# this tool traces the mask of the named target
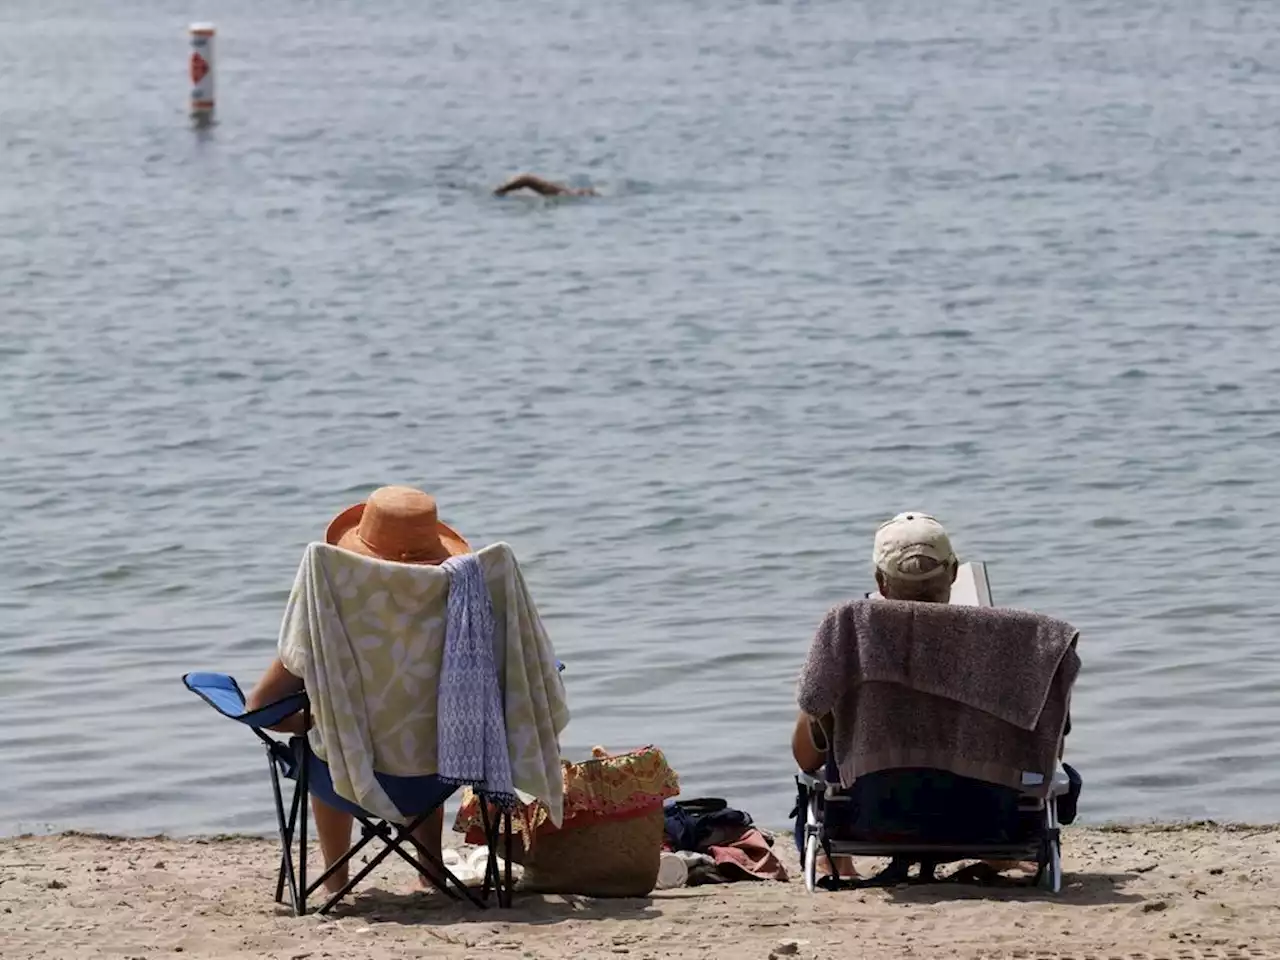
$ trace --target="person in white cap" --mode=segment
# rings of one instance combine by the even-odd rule
[[[919,510],[899,514],[880,526],[875,535],[873,547],[874,573],[879,595],[883,599],[907,601],[947,603],[958,571],[958,562],[947,532],[936,518]],[[802,713],[797,720],[792,740],[793,754],[802,771],[814,772],[822,766],[826,759],[827,741],[826,718],[814,718]]]
[[[875,535],[873,549],[874,574],[880,598],[889,600],[946,603],[950,601],[951,589],[958,573],[959,563],[946,530],[935,517],[919,511],[909,511],[897,515],[880,526]],[[829,717],[817,718],[801,713],[797,720],[792,739],[793,755],[801,770],[813,772],[824,766],[831,729]],[[1073,821],[1081,784],[1079,774],[1071,767],[1064,765],[1071,780],[1070,798],[1060,803],[1060,818],[1064,804],[1069,804],[1069,814],[1064,823]],[[796,843],[802,850],[803,794],[796,807]],[[1000,871],[1020,866],[1011,861],[991,861],[990,866]],[[857,876],[850,861],[840,863],[841,873],[847,877]],[[819,863],[819,873],[830,872],[824,858]],[[1066,720],[1066,732],[1070,731],[1070,716]]]
[[[882,598],[896,600],[947,603],[958,571],[958,562],[947,533],[941,524],[932,516],[916,511],[899,514],[879,527],[874,538],[873,557],[877,585]]]
[[[958,571],[958,562],[946,530],[934,517],[918,510],[899,514],[879,527],[874,538],[873,551],[874,574],[880,598],[892,600],[947,603]],[[810,773],[820,769],[825,761],[830,732],[830,717],[815,718],[801,712],[796,723],[792,740],[793,755],[800,768]],[[803,852],[803,794],[796,806],[796,842]],[[848,877],[857,876],[851,858],[838,858],[841,875]],[[819,862],[819,874],[831,872],[824,855]]]

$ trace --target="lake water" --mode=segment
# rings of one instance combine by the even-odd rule
[[[794,675],[827,607],[869,588],[870,539],[877,522],[902,509],[927,509],[946,521],[963,556],[988,560],[997,601],[1067,617],[1081,628],[1083,661],[1068,752],[1087,777],[1083,815],[1092,820],[1196,817],[1277,820],[1280,777],[1280,8],[1269,2],[965,0],[891,3],[653,0],[645,2],[296,3],[8,0],[0,19],[0,830],[265,831],[273,827],[260,749],[181,688],[183,671],[218,668],[251,682],[269,659],[300,552],[337,511],[385,481],[424,486],[471,541],[513,544],[562,659],[573,712],[565,752],[659,743],[692,795],[721,794],[767,823],[787,822]],[[200,136],[186,122],[186,23],[205,17],[219,24],[220,125]],[[492,186],[523,169],[598,187],[605,196],[581,203],[491,197]]]

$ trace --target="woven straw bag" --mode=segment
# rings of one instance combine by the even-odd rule
[[[664,820],[660,803],[655,810],[621,820],[600,820],[557,831],[553,829],[537,835],[533,847],[527,851],[517,847],[512,859],[525,865],[520,888],[531,892],[580,894],[598,897],[642,897],[654,890],[659,872]]]
[[[512,860],[525,866],[520,889],[532,892],[580,894],[597,897],[641,897],[652,891],[657,881],[664,833],[663,800],[678,793],[678,780],[661,751],[651,746],[611,757],[598,747],[592,760],[563,764],[565,805],[562,826],[558,830],[548,821],[546,809],[539,802],[517,811],[513,820],[517,838],[513,845]],[[481,842],[480,813],[475,795],[467,790],[454,828],[467,834],[468,841]]]

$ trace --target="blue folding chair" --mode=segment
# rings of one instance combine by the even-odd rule
[[[307,899],[376,837],[384,842],[383,848],[337,892],[329,896],[316,912],[325,914],[394,851],[449,896],[458,899],[450,885],[475,906],[484,909],[492,891],[501,907],[510,906],[512,888],[511,865],[512,829],[510,810],[504,810],[490,820],[487,804],[481,804],[482,824],[489,853],[488,864],[479,897],[411,835],[458,789],[435,775],[403,777],[377,773],[378,782],[407,820],[404,824],[385,821],[336,794],[327,764],[313,753],[305,734],[284,741],[270,735],[266,730],[301,712],[304,729],[311,729],[310,700],[303,691],[251,712],[245,710],[245,696],[233,677],[215,673],[186,673],[183,684],[222,715],[250,727],[265,746],[274,795],[281,852],[275,900],[281,904],[287,886],[294,915],[307,914]],[[308,800],[311,795],[350,813],[362,824],[361,838],[314,882],[307,883],[306,870]],[[497,849],[500,832],[505,834],[505,871],[499,871]],[[295,786],[286,812],[282,779],[294,780]]]

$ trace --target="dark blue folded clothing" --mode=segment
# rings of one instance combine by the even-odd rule
[[[719,835],[727,833],[737,834],[753,825],[752,817],[748,813],[728,807],[724,800],[717,798],[702,798],[686,801],[668,801],[664,808],[666,838],[673,850],[700,851]]]

